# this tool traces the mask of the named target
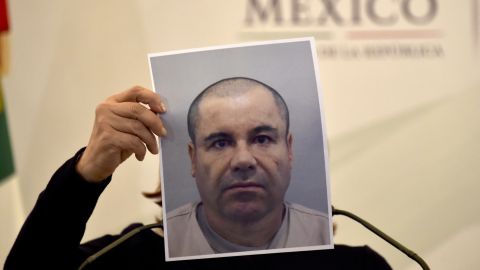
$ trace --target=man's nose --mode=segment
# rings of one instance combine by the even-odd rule
[[[248,146],[244,143],[239,143],[235,148],[234,156],[232,157],[231,164],[231,168],[233,172],[243,180],[248,178],[256,171],[257,161]]]

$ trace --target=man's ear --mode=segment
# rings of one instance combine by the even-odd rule
[[[287,137],[287,144],[288,158],[290,166],[292,166],[293,158],[293,136],[290,132]]]
[[[196,151],[194,144],[191,142],[189,142],[188,145],[188,152],[191,162],[191,173],[192,177],[195,177],[196,171],[196,155],[195,151]]]

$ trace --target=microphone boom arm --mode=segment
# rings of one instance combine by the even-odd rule
[[[414,252],[406,247],[383,232],[370,223],[356,215],[347,211],[343,210],[337,209],[332,206],[332,215],[341,215],[346,216],[356,221],[392,245],[406,255],[415,261],[425,270],[430,270],[430,269],[426,262],[419,256]]]
[[[392,245],[406,255],[415,261],[425,270],[430,270],[430,269],[426,262],[419,256],[414,252],[409,249],[380,230],[370,223],[354,214],[344,210],[337,209],[332,206],[332,215],[341,215],[346,216],[356,221]],[[86,259],[78,269],[80,270],[83,269],[94,261],[101,256],[122,243],[134,235],[144,230],[153,228],[158,227],[163,227],[163,223],[161,222],[135,228],[131,231],[105,247],[98,252],[92,255]]]
[[[82,263],[78,269],[81,270],[83,269],[94,261],[99,257],[108,252],[112,249],[121,244],[133,236],[142,231],[148,229],[160,227],[163,228],[163,222],[158,222],[160,223],[155,223],[138,227],[132,230],[115,241],[105,247],[99,251],[89,257]]]

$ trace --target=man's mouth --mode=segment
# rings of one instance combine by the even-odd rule
[[[242,190],[246,191],[259,189],[263,189],[264,187],[261,185],[256,183],[248,182],[241,182],[239,183],[235,183],[231,185],[230,185],[224,190]]]

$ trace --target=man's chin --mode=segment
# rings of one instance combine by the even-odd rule
[[[259,201],[253,202],[237,201],[235,202],[231,202],[227,209],[225,209],[228,216],[233,220],[244,223],[254,222],[258,221],[263,218],[266,214],[266,207],[258,202]]]

